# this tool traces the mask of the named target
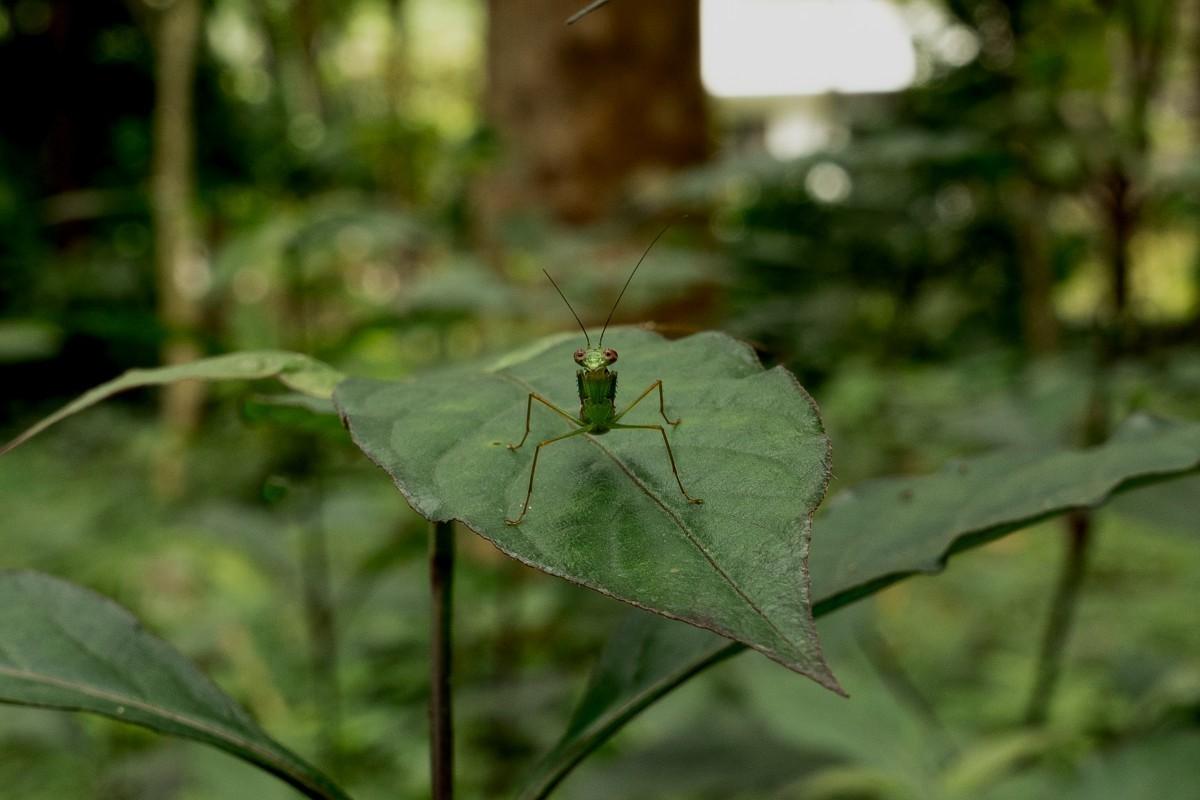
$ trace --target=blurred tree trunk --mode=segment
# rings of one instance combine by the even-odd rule
[[[709,152],[705,97],[699,74],[699,6],[697,0],[661,0],[651,3],[626,2],[609,4],[569,28],[564,21],[585,4],[579,0],[489,0],[487,112],[500,139],[505,161],[484,188],[482,200],[488,222],[512,212],[544,208],[561,221],[585,222],[597,219],[613,208],[631,178],[668,171],[703,161]]]
[[[1191,29],[1190,44],[1190,58],[1192,83],[1192,106],[1191,110],[1194,124],[1193,131],[1193,147],[1200,148],[1200,0],[1194,0],[1186,13],[1185,25]]]
[[[156,95],[153,116],[153,142],[151,196],[159,319],[165,334],[161,360],[168,365],[187,362],[200,356],[195,329],[201,317],[197,283],[200,257],[193,218],[194,179],[193,170],[193,91],[201,15],[200,0],[175,0],[158,11],[154,26]],[[167,454],[156,473],[160,491],[175,493],[182,483],[182,460],[177,450],[185,437],[197,426],[203,397],[202,383],[192,381],[170,384],[163,388],[161,411],[175,452]]]
[[[286,118],[291,122],[303,115],[324,125],[327,112],[327,93],[321,76],[317,51],[321,23],[320,8],[311,1],[300,3],[292,15],[282,15],[269,0],[255,0],[255,12],[268,45],[267,57],[272,74],[278,87],[279,97]]]
[[[1200,152],[1200,0],[1194,0],[1186,11],[1187,17],[1185,21],[1191,29],[1189,59],[1192,88],[1192,139],[1189,146],[1195,151]],[[1198,305],[1190,325],[1194,336],[1200,337],[1200,305]],[[1194,260],[1192,274],[1194,282],[1200,283],[1200,250],[1197,250]]]
[[[1053,302],[1054,279],[1051,232],[1047,222],[1051,193],[1038,177],[1037,158],[1027,143],[1036,140],[1036,132],[1021,129],[1019,123],[1014,129],[1015,152],[1022,165],[1022,175],[1006,187],[1005,196],[1009,198],[1011,219],[1015,238],[1020,294],[1020,319],[1023,344],[1030,355],[1039,356],[1054,352],[1059,345],[1060,329]],[[1030,15],[1026,13],[1029,0],[1003,0],[1015,52],[1025,51],[1030,31]],[[1006,74],[1008,101],[1016,105],[1030,90],[1021,84],[1029,79],[1019,71],[1010,69]],[[1010,111],[1010,119],[1021,120],[1022,115],[1017,107]]]
[[[1122,145],[1108,174],[1103,175],[1099,189],[1100,203],[1106,228],[1110,274],[1110,290],[1113,321],[1109,344],[1113,351],[1108,358],[1113,361],[1125,349],[1135,332],[1136,320],[1130,309],[1131,244],[1140,225],[1144,198],[1144,179],[1152,152],[1150,133],[1153,102],[1162,86],[1164,69],[1175,24],[1179,19],[1177,0],[1125,0],[1116,4],[1114,16],[1123,41],[1123,63],[1119,75],[1125,107],[1121,116],[1119,129],[1123,134]]]
[[[1017,181],[1012,193],[1016,198],[1015,228],[1021,285],[1021,324],[1024,343],[1029,352],[1035,356],[1048,354],[1057,350],[1059,339],[1059,326],[1053,302],[1054,275],[1051,259],[1051,246],[1046,221],[1048,217],[1048,200],[1041,188],[1029,181]]]
[[[322,16],[322,10],[320,0],[297,0],[295,5],[294,24],[300,41],[299,54],[300,75],[305,99],[304,109],[324,124],[327,120],[328,103],[320,70],[318,54],[319,33]]]
[[[406,0],[388,0],[388,12],[392,27],[387,64],[387,90],[389,98],[400,113],[405,111],[410,68],[409,55],[409,36],[408,32]]]

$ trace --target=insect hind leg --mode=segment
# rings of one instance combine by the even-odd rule
[[[669,441],[664,428],[660,425],[631,425],[615,423],[609,426],[613,429],[657,430],[661,434],[673,473],[682,494],[692,504],[704,504],[702,499],[693,497],[688,493],[681,480]]]

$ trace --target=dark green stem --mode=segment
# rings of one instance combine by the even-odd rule
[[[340,691],[338,677],[338,645],[334,605],[332,596],[327,537],[319,519],[304,525],[301,534],[302,583],[306,625],[309,639],[316,706],[321,716],[319,730],[321,754],[328,763],[335,763],[340,747]],[[319,505],[314,513],[319,515]]]
[[[430,557],[431,616],[431,639],[430,654],[431,676],[429,708],[432,799],[437,800],[450,800],[453,796],[453,748],[451,683],[452,675],[452,593],[454,558],[453,524],[449,521],[432,523]]]
[[[1092,536],[1092,514],[1086,510],[1070,514],[1067,520],[1068,525],[1067,548],[1046,627],[1039,657],[1035,681],[1025,713],[1025,722],[1030,725],[1041,725],[1047,720],[1051,701],[1060,672],[1064,652],[1085,572],[1087,554]]]

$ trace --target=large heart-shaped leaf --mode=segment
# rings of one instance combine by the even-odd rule
[[[820,617],[911,574],[939,572],[951,555],[1071,509],[1098,506],[1119,492],[1177,480],[1200,467],[1200,423],[1177,424],[1138,415],[1126,421],[1107,444],[1084,450],[1006,450],[982,457],[954,462],[932,475],[874,480],[836,495],[816,522],[817,539],[811,562],[815,616]],[[595,666],[590,681],[560,741],[531,772],[520,794],[521,798],[543,798],[584,758],[645,708],[700,671],[742,650],[739,645],[644,614],[631,613],[614,632]]]
[[[0,702],[12,704],[96,713],[170,735],[192,739],[217,747],[277,776],[310,798],[348,800],[348,796],[324,775],[268,736],[241,708],[168,644],[148,633],[131,614],[105,598],[59,579],[31,572],[0,572]]]
[[[252,351],[212,357],[174,366],[130,370],[117,378],[90,390],[56,412],[40,421],[0,448],[0,456],[22,444],[51,426],[116,394],[136,388],[167,384],[187,380],[246,380],[275,378],[288,387],[310,397],[328,399],[342,375],[328,365],[302,354],[283,351]]]
[[[487,365],[401,382],[350,379],[338,385],[334,399],[359,447],[388,472],[414,509],[430,520],[457,519],[518,560],[659,614],[692,623],[743,643],[837,691],[837,684],[822,658],[811,616],[806,562],[812,513],[823,496],[829,473],[829,445],[813,402],[786,369],[764,370],[749,347],[719,333],[702,333],[673,343],[642,329],[610,329],[605,342],[620,352],[618,408],[660,377],[664,382],[668,414],[684,422],[669,434],[683,482],[705,505],[689,505],[674,481],[661,436],[656,431],[626,430],[578,437],[546,447],[539,462],[531,509],[519,528],[504,524],[523,503],[536,442],[571,431],[566,420],[535,404],[531,442],[515,452],[504,445],[522,438],[528,392],[537,391],[571,413],[578,409],[572,354],[578,337],[557,336]],[[662,423],[652,396],[623,422]]]

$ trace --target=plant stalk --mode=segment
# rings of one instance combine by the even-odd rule
[[[1046,627],[1039,656],[1035,681],[1026,709],[1024,719],[1027,725],[1041,725],[1047,720],[1051,701],[1061,669],[1064,649],[1068,638],[1085,572],[1087,554],[1092,537],[1092,514],[1088,511],[1077,511],[1068,516],[1067,548]]]
[[[309,639],[310,657],[315,703],[320,715],[319,740],[323,759],[330,764],[335,763],[341,747],[341,695],[338,676],[338,643],[336,617],[332,592],[327,535],[319,520],[307,524],[301,523],[301,544],[302,586],[306,625]]]
[[[437,800],[451,800],[453,795],[452,642],[454,544],[452,522],[433,522],[431,530],[430,565],[431,610],[431,647],[430,657],[431,675],[429,708],[432,799]]]

